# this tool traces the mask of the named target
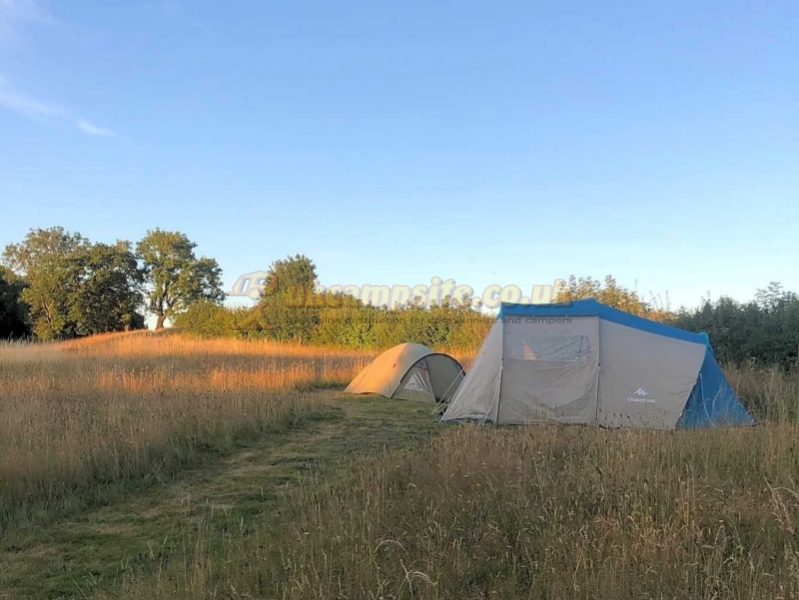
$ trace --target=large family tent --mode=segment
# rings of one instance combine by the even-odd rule
[[[470,370],[442,418],[446,421],[465,419],[517,424],[547,422],[594,424],[609,427],[637,427],[672,429],[754,424],[729,385],[715,359],[706,334],[689,332],[622,312],[590,299],[561,304],[537,305],[503,305]]]
[[[373,393],[396,399],[438,402],[449,402],[463,379],[463,371],[461,365],[453,358],[448,355],[435,352],[423,344],[405,343],[396,346],[382,353],[356,376],[345,391],[351,393]]]

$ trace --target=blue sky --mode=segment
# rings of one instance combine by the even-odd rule
[[[29,228],[61,225],[97,241],[137,240],[154,227],[184,231],[223,267],[228,288],[240,274],[268,267],[271,260],[299,252],[314,258],[323,284],[419,284],[437,275],[475,286],[515,284],[524,289],[570,275],[615,275],[621,284],[670,298],[672,306],[696,305],[706,293],[748,299],[773,279],[798,292],[799,223],[799,3],[720,1],[623,2],[315,1],[200,1],[0,0],[0,245],[21,240]]]

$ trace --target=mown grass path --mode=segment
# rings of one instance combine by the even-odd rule
[[[0,599],[86,598],[100,591],[113,595],[127,574],[155,571],[163,558],[181,556],[180,540],[194,537],[202,527],[245,528],[255,519],[280,519],[281,505],[291,501],[291,490],[311,475],[328,482],[346,473],[353,459],[392,451],[423,442],[437,431],[436,418],[427,404],[391,401],[377,397],[350,397],[337,392],[313,392],[325,396],[324,410],[316,421],[287,433],[267,436],[235,453],[205,463],[166,483],[126,489],[122,498],[112,504],[41,525],[8,531],[0,541]]]

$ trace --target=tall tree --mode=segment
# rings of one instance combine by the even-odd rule
[[[8,269],[0,266],[0,339],[18,339],[30,334],[27,316],[27,306],[21,298],[25,285],[24,281],[16,276]]]
[[[78,233],[69,233],[61,227],[53,227],[48,229],[31,229],[21,243],[7,245],[3,254],[3,262],[17,274],[24,277],[27,284],[22,293],[22,299],[29,307],[30,318],[34,332],[40,339],[49,339],[76,336],[76,326],[69,313],[69,298],[77,283],[74,279],[74,270],[71,263],[77,251],[88,246],[88,241]]]
[[[316,277],[316,267],[312,260],[306,256],[298,254],[293,257],[289,256],[285,259],[274,261],[270,266],[261,299],[256,310],[258,324],[269,337],[283,341],[289,340],[306,342],[311,340],[313,330],[319,323],[321,303],[316,301],[325,299],[316,295],[313,290]]]
[[[69,313],[76,326],[78,335],[88,335],[107,332],[127,330],[144,327],[144,318],[137,310],[143,305],[143,292],[144,274],[140,267],[128,241],[120,241],[113,245],[99,243],[83,248],[76,252],[72,264],[73,273],[70,279],[77,282],[75,289],[71,292],[69,300]]]
[[[270,266],[264,287],[265,294],[281,292],[285,292],[293,288],[312,289],[317,278],[316,266],[312,260],[304,255],[297,254],[293,257],[289,256],[285,259],[274,261]]]
[[[194,251],[197,245],[183,233],[166,231],[156,229],[150,232],[137,244],[136,252],[143,264],[145,279],[148,289],[148,309],[157,317],[156,330],[163,329],[166,320],[184,311],[197,302],[204,300],[221,303],[225,297],[221,287],[221,270],[216,261],[207,257],[196,258]]]

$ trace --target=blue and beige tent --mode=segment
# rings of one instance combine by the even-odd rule
[[[596,424],[607,427],[636,427],[672,429],[754,424],[751,418],[728,383],[715,358],[706,334],[690,332],[623,312],[589,299],[565,304],[533,305],[503,304],[498,317],[480,349],[471,369],[458,389],[442,419],[448,421],[465,419],[517,424],[547,422]]]

